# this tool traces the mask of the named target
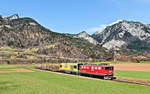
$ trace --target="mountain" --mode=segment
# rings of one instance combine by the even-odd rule
[[[95,45],[99,45],[99,42],[98,42],[89,35],[86,31],[83,31],[77,34],[65,34],[68,36],[75,38],[83,39],[86,40]]]
[[[18,14],[15,14],[11,16],[1,16],[4,20],[9,21],[16,19],[20,19],[19,18]]]
[[[20,19],[18,15],[13,15],[11,16],[4,17],[0,16],[0,47],[10,47],[14,49],[18,49],[17,52],[18,53],[23,52],[25,48],[26,49],[30,49],[30,50],[34,48],[37,50],[33,53],[36,57],[36,55],[39,55],[47,57],[54,59],[54,58],[58,60],[59,59],[64,59],[75,60],[73,59],[80,60],[84,60],[103,59],[107,59],[107,53],[100,47],[91,43],[90,43],[86,40],[81,39],[68,36],[66,34],[62,34],[54,32],[42,26],[37,22],[34,19],[26,17]],[[21,57],[25,57],[23,56],[21,55]],[[21,50],[20,52],[18,51]]]
[[[102,30],[103,31],[98,31],[92,35],[93,38],[99,42],[101,46],[108,50],[116,50],[123,53],[124,54],[129,54],[150,53],[150,26],[149,24],[145,24],[138,22],[122,20],[118,20],[120,21],[115,22],[110,25],[109,25]]]

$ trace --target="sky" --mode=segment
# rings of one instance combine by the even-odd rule
[[[51,30],[55,32],[64,33],[69,33],[74,34],[78,33],[82,31],[86,31],[90,34],[94,33],[98,30],[109,24],[110,24],[118,20],[122,20],[137,21],[147,24],[150,24],[150,0],[1,0],[0,5],[0,15],[5,16],[7,16],[18,13],[20,17],[30,17],[34,19],[42,25]]]

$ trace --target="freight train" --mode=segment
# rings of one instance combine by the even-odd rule
[[[110,65],[106,64],[88,64],[72,63],[61,63],[59,64],[52,64],[40,65],[36,65],[35,68],[46,70],[58,72],[68,73],[72,74],[81,75],[97,76],[102,78],[105,79],[112,79],[116,78],[114,76],[114,67]]]

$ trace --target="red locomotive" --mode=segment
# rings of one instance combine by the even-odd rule
[[[105,79],[113,79],[114,67],[106,64],[85,64],[83,65],[79,65],[79,70],[80,74],[82,74],[95,75],[103,77]]]

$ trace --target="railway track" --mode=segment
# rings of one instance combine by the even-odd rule
[[[118,79],[110,80],[107,81],[121,82],[124,83],[134,84],[146,86],[150,86],[150,80],[147,84],[146,82],[148,81],[145,81],[141,82],[128,80],[122,79],[116,78]],[[55,72],[46,70],[37,69],[37,70],[49,72],[54,73],[65,75],[74,76],[82,78],[90,79],[99,80],[103,80],[105,79],[101,79],[97,77],[93,77],[89,76],[91,77],[87,76],[79,75],[68,74],[59,72]]]
[[[150,84],[139,82],[135,82],[127,80],[123,80],[115,79],[111,81],[120,82],[127,83],[140,85],[146,86],[150,86]]]

